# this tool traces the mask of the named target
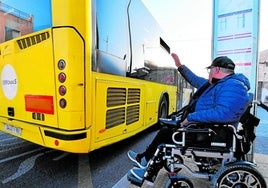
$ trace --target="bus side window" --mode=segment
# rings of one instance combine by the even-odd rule
[[[129,45],[127,13],[127,9],[128,1],[118,1],[96,0],[96,10],[97,38],[97,70],[94,70],[99,72],[117,75],[126,76],[126,71],[127,54],[129,54]]]

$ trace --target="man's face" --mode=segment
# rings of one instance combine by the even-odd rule
[[[215,78],[217,78],[217,73],[218,73],[220,68],[218,67],[210,67],[212,68],[208,69],[209,75],[209,83],[212,83],[212,79]]]

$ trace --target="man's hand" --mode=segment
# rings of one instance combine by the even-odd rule
[[[182,65],[179,58],[177,54],[173,53],[171,55],[175,62],[175,64],[178,68],[179,67]]]
[[[182,127],[188,123],[188,119],[186,118],[180,123],[181,127]]]

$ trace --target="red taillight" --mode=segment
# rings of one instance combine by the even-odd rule
[[[66,87],[62,85],[59,87],[59,93],[62,97],[63,96],[66,94]]]
[[[54,141],[55,146],[58,146],[59,145],[59,141],[57,140]]]
[[[66,77],[65,73],[61,72],[58,76],[58,80],[62,83],[64,83],[66,81]]]
[[[63,108],[65,108],[67,105],[67,101],[64,99],[60,99],[59,104],[60,102],[60,107]]]
[[[26,111],[35,112],[43,113],[48,114],[54,114],[54,107],[53,100],[53,96],[34,95],[33,95],[25,95],[25,107]]]

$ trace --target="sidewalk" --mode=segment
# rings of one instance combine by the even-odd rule
[[[260,154],[255,154],[255,159],[257,166],[258,171],[262,174],[265,179],[267,186],[268,184],[268,155]],[[166,184],[168,180],[167,172],[163,169],[159,171],[159,173],[153,186],[152,185],[148,185],[146,181],[143,183],[142,188],[156,188],[165,187]],[[205,180],[201,179],[196,179],[191,178],[191,180],[194,184],[194,187],[197,188],[210,188],[209,184],[210,183]],[[128,185],[125,184],[124,186],[124,187],[133,188],[138,188],[138,186],[131,184],[125,179],[127,179],[125,175],[124,180],[125,178],[124,182],[126,183],[126,181]],[[188,175],[183,172],[181,174],[185,175],[189,177],[189,175]],[[122,187],[119,185],[115,186],[118,187]],[[190,166],[191,164],[189,163],[189,167],[193,168]]]

